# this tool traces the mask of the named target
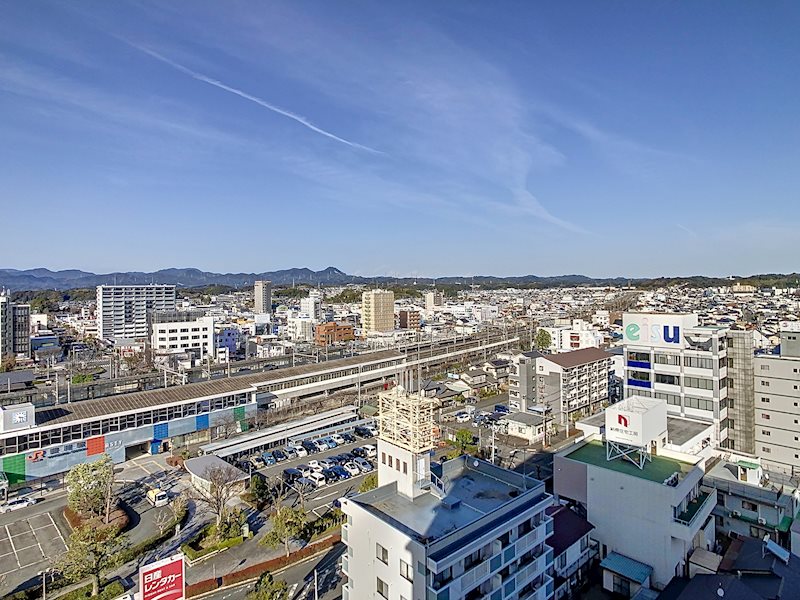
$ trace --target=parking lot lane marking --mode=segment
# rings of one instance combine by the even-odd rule
[[[33,532],[34,540],[35,540],[41,554],[42,554],[42,558],[46,558],[46,556],[36,534],[36,530],[31,526],[30,521],[26,521],[31,529],[32,534]]]
[[[49,516],[51,523],[55,529],[58,537],[61,541],[65,548],[66,550],[67,546],[67,545],[58,527],[52,517],[52,514],[48,512],[47,515]]]
[[[322,500],[329,497],[338,495],[341,494],[337,491],[333,492],[333,493],[321,496],[316,497],[315,499],[318,500]]]
[[[16,549],[13,542],[12,537],[8,528],[8,525],[5,525],[6,532],[8,536],[9,540],[10,543],[15,556],[15,559],[18,565],[18,567],[21,567],[17,553]]]

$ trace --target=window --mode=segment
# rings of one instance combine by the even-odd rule
[[[413,581],[413,570],[410,564],[407,563],[401,559],[400,562],[400,573],[403,578],[409,581]]]
[[[676,375],[670,375],[657,373],[655,376],[656,383],[660,383],[674,385],[679,385],[679,377]]]
[[[650,381],[650,373],[642,371],[631,371],[629,374],[629,378],[634,380],[643,381]]]
[[[761,415],[762,419],[766,420],[770,420],[770,415],[766,413],[762,413]]]
[[[756,504],[745,500],[742,500],[742,509],[744,510],[753,511],[757,511],[757,507],[758,508]]]
[[[382,464],[386,464],[386,456],[385,452],[382,452]]]
[[[377,577],[377,593],[384,598],[388,599],[389,595],[389,591],[388,584]]]
[[[630,597],[630,581],[618,575],[613,574],[613,592],[627,598]]]
[[[764,371],[769,371],[769,365],[765,364],[762,364],[760,367],[761,370]]]
[[[632,361],[645,362],[650,362],[650,354],[646,352],[636,352],[632,351],[628,353],[628,360]]]
[[[771,449],[767,447],[762,446],[762,451],[765,453],[771,453]]]
[[[670,354],[665,354],[655,353],[655,361],[657,364],[661,364],[677,366],[679,365],[679,356]]]
[[[687,408],[692,408],[707,411],[713,411],[713,401],[708,399],[698,398],[694,397],[686,396],[684,400],[684,406]]]
[[[770,386],[770,382],[768,381],[761,380],[761,386],[765,387],[769,387]]]
[[[734,420],[729,418],[728,420],[727,418],[727,423],[728,429],[734,430],[735,428],[734,424],[735,426]]]
[[[769,403],[770,401],[771,400],[767,397],[761,397],[761,402],[764,403]]]
[[[376,556],[379,560],[385,564],[388,564],[389,557],[388,550],[378,543],[376,543]]]
[[[711,358],[688,356],[684,356],[684,366],[696,368],[707,369],[713,369],[713,362]]]
[[[656,392],[655,397],[659,399],[666,400],[668,404],[677,406],[681,406],[681,399],[679,395],[675,394],[668,393],[662,392]]]
[[[684,386],[699,389],[714,390],[714,384],[713,380],[704,378],[685,376],[684,379]]]
[[[769,436],[771,435],[771,432],[767,430],[762,430],[762,435]]]

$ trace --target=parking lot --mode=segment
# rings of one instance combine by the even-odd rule
[[[0,577],[23,569],[35,575],[37,569],[31,568],[40,566],[42,570],[51,566],[51,560],[62,554],[66,549],[66,544],[50,513],[45,512],[16,520],[0,527]]]

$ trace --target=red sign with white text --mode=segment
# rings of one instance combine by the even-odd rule
[[[178,554],[166,559],[143,566],[139,572],[139,587],[141,600],[184,600],[184,558],[182,554]]]

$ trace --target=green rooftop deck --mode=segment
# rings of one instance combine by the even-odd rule
[[[569,459],[652,481],[660,484],[675,472],[684,473],[688,472],[693,465],[676,460],[659,456],[653,456],[652,461],[646,462],[644,468],[640,468],[622,457],[607,462],[605,445],[599,441],[590,441],[580,448],[567,455]]]

